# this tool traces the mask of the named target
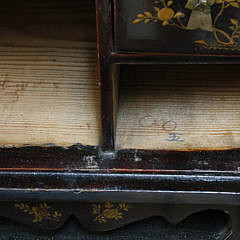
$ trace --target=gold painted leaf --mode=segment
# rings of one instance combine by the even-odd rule
[[[144,13],[146,17],[152,18],[153,17],[151,12],[147,12],[145,11]]]
[[[237,25],[238,23],[238,21],[236,20],[231,18],[230,20],[232,24]]]
[[[238,35],[234,35],[232,38],[235,39],[240,37]]]
[[[48,209],[50,209],[52,208],[45,203],[43,203],[44,207]]]
[[[232,26],[228,27],[233,31],[234,31],[234,27]]]
[[[239,4],[236,2],[231,2],[230,5],[234,7],[239,8]]]
[[[165,26],[169,24],[168,21],[163,21],[162,26]]]
[[[154,7],[155,11],[158,11],[156,12],[160,11],[160,8],[156,7]]]
[[[144,19],[135,19],[134,21],[133,19],[133,24],[141,23],[140,22]]]
[[[149,19],[147,19],[143,22],[147,24],[148,23],[152,20]]]
[[[128,210],[129,206],[125,203],[120,203],[119,206],[119,208],[123,210],[124,211],[128,212]]]
[[[37,223],[38,221],[38,219],[33,219],[33,223]]]
[[[167,4],[167,6],[171,6],[173,3],[173,1],[168,1]]]
[[[138,14],[137,17],[139,18],[143,18],[146,17],[142,14]]]
[[[112,203],[108,202],[103,206],[106,208],[113,208],[114,206]]]
[[[184,13],[178,12],[174,15],[174,19],[175,18],[179,17],[183,15],[183,14]]]
[[[202,44],[207,46],[209,44],[204,40],[195,40],[197,41],[193,41],[198,44]]]

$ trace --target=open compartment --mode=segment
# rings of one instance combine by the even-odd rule
[[[119,101],[117,117],[116,136],[116,150],[129,149],[162,150],[196,151],[194,150],[226,150],[240,147],[240,84],[239,77],[240,71],[238,65],[209,65],[124,65],[121,69],[121,78],[119,82]]]
[[[1,31],[0,42],[0,109],[1,113],[0,124],[0,145],[5,146],[39,145],[48,144],[62,146],[70,146],[77,143],[85,145],[98,145],[100,136],[100,106],[99,91],[96,78],[97,72],[96,30],[95,25],[95,8],[94,1],[62,0],[40,1],[22,0],[1,1],[0,16],[0,27]]]

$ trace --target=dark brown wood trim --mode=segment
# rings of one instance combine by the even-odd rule
[[[113,104],[113,94],[112,69],[111,61],[112,43],[112,11],[111,0],[96,0],[97,20],[97,33],[98,39],[97,38],[98,51],[98,63],[99,77],[99,81],[101,88],[101,99],[102,121],[102,142],[101,146],[104,152],[105,151],[113,150],[114,146],[114,127]]]
[[[239,55],[211,54],[213,55],[199,54],[193,54],[181,53],[183,54],[175,53],[115,53],[111,54],[112,62],[116,63],[127,64],[131,63],[140,64],[184,64],[182,65],[189,64],[239,64],[240,60]]]
[[[32,172],[12,171],[2,171],[0,174],[0,201],[9,200],[24,200],[36,199],[41,201],[41,199],[63,201],[121,201],[159,203],[183,203],[187,204],[194,203],[204,204],[205,203],[218,204],[239,205],[240,199],[240,178],[239,174],[208,174],[204,173],[178,174],[166,174],[136,173],[132,174],[126,173],[115,173],[87,171],[75,172],[59,172],[37,171]]]
[[[92,171],[99,172],[106,171],[114,173],[134,173],[138,172],[147,173],[191,173],[203,172],[210,173],[210,172],[218,174],[224,172],[228,174],[237,173],[239,172],[240,150],[236,149],[217,151],[171,151],[131,149],[121,150],[115,152],[114,158],[110,158],[101,155],[101,149],[96,146],[84,146],[79,144],[69,148],[53,147],[34,147],[12,148],[4,148],[0,149],[0,160],[1,164],[0,169],[2,171],[16,170],[23,171],[70,171],[74,172],[79,171]]]

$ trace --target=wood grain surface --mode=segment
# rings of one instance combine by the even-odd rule
[[[100,126],[99,120],[100,110],[100,102],[96,74],[96,46],[95,13],[93,1],[61,0],[55,1],[39,0],[33,1],[29,0],[19,1],[1,1],[0,8],[0,108],[1,113],[0,124],[0,145],[5,146],[38,145],[49,143],[62,146],[68,146],[78,143],[89,145],[95,145],[99,144]]]
[[[122,77],[120,81],[119,106],[118,112],[116,144],[118,149],[130,148],[145,149],[186,150],[208,150],[240,148],[240,88],[239,75],[240,71],[237,65],[222,66],[206,65],[197,65],[193,66],[185,65],[155,65],[153,66],[126,66],[122,71]]]

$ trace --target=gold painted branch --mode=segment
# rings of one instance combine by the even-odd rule
[[[40,205],[38,206],[31,206],[27,204],[21,203],[13,205],[25,213],[29,215],[33,215],[33,223],[37,223],[41,222],[45,220],[60,221],[60,219],[62,216],[62,214],[52,209],[53,208],[45,203],[38,204]]]

